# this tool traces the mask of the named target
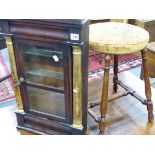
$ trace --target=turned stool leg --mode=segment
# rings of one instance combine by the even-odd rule
[[[102,94],[101,103],[100,110],[101,116],[99,124],[99,128],[100,132],[99,134],[103,134],[104,132],[105,127],[106,123],[105,117],[107,112],[107,108],[108,96],[108,92],[109,80],[109,76],[110,62],[111,56],[108,54],[107,53],[105,59],[104,74],[103,81]]]
[[[117,87],[118,74],[117,76],[118,72],[118,55],[114,55],[114,68],[113,73],[114,71],[113,80],[113,92],[116,93],[117,93],[118,85]]]
[[[146,50],[147,50],[146,48],[141,51],[142,57],[143,72],[143,74],[145,85],[145,91],[146,97],[147,101],[146,99],[147,104],[148,116],[149,121],[153,121],[154,117],[153,112],[153,103],[151,99],[151,88],[150,83],[148,70],[147,61]]]

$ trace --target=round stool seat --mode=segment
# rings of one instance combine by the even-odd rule
[[[123,23],[107,22],[106,23],[102,23],[94,24],[90,25],[89,36],[89,48],[92,50],[94,50],[106,53],[115,54],[124,54],[133,53],[141,50],[145,48],[146,47],[149,40],[149,33],[145,30],[139,27],[132,25]]]

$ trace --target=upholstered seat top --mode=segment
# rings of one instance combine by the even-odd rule
[[[107,23],[102,23],[94,24],[90,25],[89,36],[89,46],[91,50],[94,50],[106,53],[117,54],[126,54],[136,52],[141,50],[146,47],[149,40],[149,35],[147,31],[139,27],[132,25],[124,23],[106,22]]]

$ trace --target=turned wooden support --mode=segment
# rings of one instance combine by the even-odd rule
[[[117,87],[118,74],[117,76],[118,72],[118,55],[114,55],[114,66],[113,73],[114,71],[113,80],[113,92],[116,93],[117,93],[118,85]]]
[[[154,117],[153,112],[153,104],[151,98],[152,94],[151,93],[151,87],[150,85],[149,74],[147,62],[147,57],[146,53],[147,49],[146,48],[142,50],[141,51],[142,57],[143,73],[144,76],[142,77],[144,77],[145,89],[146,100],[147,104],[148,116],[149,121],[153,121]]]
[[[105,58],[104,74],[103,80],[102,95],[101,102],[101,106],[100,111],[102,116],[106,114],[107,110],[108,95],[108,91],[109,81],[109,76],[110,62],[111,57],[108,53]]]
[[[99,125],[100,133],[101,134],[105,133],[104,132],[105,124],[106,123],[105,120],[105,116],[107,112],[107,106],[108,98],[108,94],[109,78],[109,74],[110,64],[111,56],[108,54],[106,54],[104,68],[104,72],[103,83],[102,92],[101,103],[100,110],[101,116]]]

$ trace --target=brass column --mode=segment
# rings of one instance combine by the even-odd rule
[[[77,46],[73,46],[73,125],[71,125],[75,128],[81,128],[81,129],[83,128],[82,123],[82,93],[81,95],[82,87],[82,73],[81,56],[81,49]]]
[[[6,41],[6,45],[8,50],[8,52],[10,63],[11,71],[13,82],[15,84],[16,82],[17,80],[18,82],[18,77],[16,65],[14,52],[13,45],[11,37],[7,36],[6,38],[5,36]],[[19,87],[14,85],[14,91],[15,93],[16,100],[18,111],[19,112],[23,112],[23,106],[21,96],[20,89]]]

